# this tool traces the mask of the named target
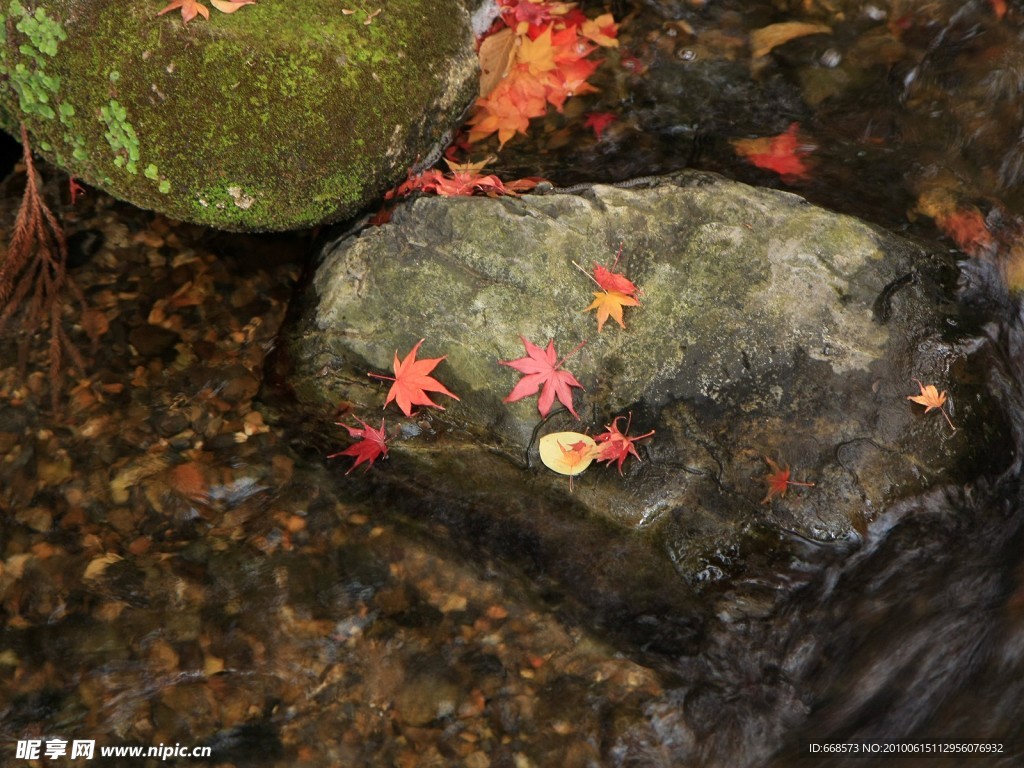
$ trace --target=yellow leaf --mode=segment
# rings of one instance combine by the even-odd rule
[[[555,69],[554,50],[552,46],[552,34],[550,25],[543,33],[534,40],[524,36],[518,52],[517,63],[528,65],[530,74],[535,75]]]
[[[83,580],[91,580],[100,578],[105,570],[111,565],[122,560],[122,557],[113,553],[108,553],[97,557],[90,561],[85,570],[82,576]]]
[[[256,0],[210,0],[211,4],[222,13],[229,14],[233,13],[245,5],[254,4]]]
[[[548,434],[542,437],[539,442],[539,452],[542,463],[556,473],[571,476],[578,475],[588,468],[598,451],[595,441],[587,435],[576,432],[567,431]]]
[[[813,34],[832,34],[832,30],[828,25],[802,22],[785,22],[770,25],[750,32],[751,57],[756,59],[767,54],[774,48],[796,38]]]
[[[621,327],[625,328],[623,317],[623,306],[640,306],[639,301],[635,298],[624,293],[612,290],[606,291],[594,292],[595,300],[583,311],[597,310],[598,331],[601,332],[604,324],[611,316]]]

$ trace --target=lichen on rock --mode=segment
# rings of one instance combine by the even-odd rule
[[[182,219],[231,230],[280,230],[309,226],[351,216],[393,184],[419,156],[428,153],[471,101],[477,75],[468,4],[457,0],[400,0],[370,20],[367,13],[341,14],[341,6],[328,0],[265,1],[248,6],[238,13],[183,25],[179,15],[156,16],[160,3],[101,0],[0,0],[0,125],[13,134],[22,120],[29,129],[34,147],[70,173],[125,200]]]

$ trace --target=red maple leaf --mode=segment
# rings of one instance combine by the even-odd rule
[[[639,436],[633,437],[628,436],[631,417],[627,424],[626,433],[621,432],[617,427],[617,423],[623,416],[617,416],[612,423],[606,426],[606,431],[594,437],[595,441],[602,444],[596,460],[610,462],[617,462],[618,472],[622,475],[622,466],[628,455],[632,454],[636,459],[641,460],[634,444],[655,434],[654,430]]]
[[[777,172],[784,179],[805,177],[809,169],[802,159],[813,150],[799,138],[799,123],[794,122],[784,133],[775,136],[753,139],[734,140],[732,143],[737,154],[757,167]]]
[[[603,290],[608,291],[615,291],[636,298],[639,293],[639,290],[636,285],[622,274],[615,272],[595,263],[593,274],[594,279]]]
[[[379,429],[374,429],[357,417],[354,417],[363,427],[351,427],[341,422],[335,422],[339,426],[344,427],[352,438],[359,438],[359,441],[353,444],[344,450],[327,456],[328,459],[340,456],[351,456],[356,459],[346,474],[350,474],[360,463],[367,462],[366,470],[381,456],[386,457],[388,451],[386,443],[387,438],[383,418]]]
[[[611,269],[606,268],[594,262],[593,279],[604,291],[615,291],[637,299],[641,292],[636,285],[622,274],[614,271],[622,255],[623,246],[621,243]]]
[[[396,351],[393,364],[395,377],[369,373],[371,377],[393,381],[385,402],[385,407],[394,400],[406,417],[410,417],[414,405],[430,406],[443,410],[445,409],[431,400],[427,392],[435,392],[449,396],[456,400],[460,399],[429,374],[446,356],[430,359],[416,360],[416,353],[425,339],[421,339],[400,362]]]
[[[562,359],[558,361],[553,339],[549,341],[544,351],[521,336],[527,355],[512,361],[499,361],[499,364],[508,366],[524,374],[503,402],[514,402],[539,392],[538,409],[542,417],[546,417],[551,410],[555,397],[579,420],[572,401],[572,387],[583,388],[574,376],[566,370],[559,370],[566,359],[580,349],[586,342],[581,343]]]
[[[587,118],[584,124],[584,128],[590,128],[594,131],[597,141],[601,139],[604,129],[619,118],[613,113],[588,113]]]
[[[773,472],[762,479],[768,484],[768,490],[766,496],[762,499],[761,503],[766,504],[770,502],[773,497],[777,495],[783,499],[789,486],[793,485],[807,487],[812,487],[816,484],[812,482],[803,482],[793,481],[790,479],[791,471],[787,464],[783,469],[770,458],[765,455],[764,459]]]

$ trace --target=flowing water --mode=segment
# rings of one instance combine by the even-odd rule
[[[728,766],[931,765],[937,757],[843,757],[808,745],[979,743],[1001,745],[997,757],[944,755],[942,766],[1024,765],[1024,515],[1019,460],[1024,434],[1024,316],[1002,286],[1020,213],[1024,8],[993,2],[721,2],[652,0],[610,4],[622,25],[622,47],[600,72],[601,95],[579,98],[538,126],[535,140],[510,142],[494,169],[505,177],[544,175],[557,185],[628,179],[692,166],[796,192],[813,201],[953,248],[927,203],[939,190],[979,213],[996,237],[964,270],[962,301],[991,341],[981,376],[1002,405],[1015,445],[992,455],[989,470],[965,486],[940,487],[886,511],[856,539],[828,545],[792,537],[753,554],[749,574],[678,605],[659,601],[621,550],[627,581],[593,571],[585,546],[616,546],[616,535],[583,543],[560,531],[564,551],[552,551],[515,520],[546,512],[543,499],[510,516],[507,529],[481,531],[465,506],[417,516],[422,487],[375,499],[364,479],[319,458],[339,448],[315,429],[290,421],[280,400],[251,401],[258,383],[246,372],[262,366],[311,238],[236,237],[177,227],[95,196],[75,224],[104,232],[110,257],[85,255],[77,275],[92,299],[116,307],[97,375],[71,395],[86,418],[50,418],[31,404],[43,385],[4,378],[0,436],[5,454],[0,589],[5,628],[0,634],[0,762],[11,765],[17,739],[94,738],[105,744],[206,744],[223,765]],[[796,122],[811,170],[788,180],[738,158],[732,141],[781,134]],[[780,44],[753,67],[745,47],[751,30],[792,19],[829,24],[831,34],[802,35]],[[581,126],[587,111],[618,115],[600,139]],[[170,331],[157,333],[153,296]],[[128,757],[109,764],[157,764]]]

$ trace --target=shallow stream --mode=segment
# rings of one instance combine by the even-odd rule
[[[1013,262],[1021,205],[1024,63],[1024,7],[993,2],[725,2],[636,0],[609,4],[622,23],[620,47],[599,72],[601,94],[581,97],[506,147],[492,168],[504,178],[543,175],[558,186],[628,179],[692,166],[793,193],[948,248],[975,252],[964,268],[963,304],[995,342],[987,369],[978,371],[1002,405],[1014,444],[992,454],[989,469],[966,486],[936,488],[881,514],[855,539],[828,544],[791,537],[749,554],[748,574],[695,591],[683,604],[650,593],[620,531],[584,545],[621,547],[621,573],[599,573],[571,531],[544,533],[566,544],[556,552],[515,521],[527,512],[545,520],[545,499],[517,500],[506,528],[482,527],[465,505],[423,504],[423,482],[379,496],[366,476],[323,458],[345,443],[294,419],[265,363],[318,234],[235,236],[177,224],[90,192],[85,202],[61,212],[72,238],[76,280],[110,323],[88,376],[70,378],[65,413],[49,414],[44,338],[30,343],[28,374],[18,368],[18,339],[0,342],[0,750],[11,765],[18,740],[95,739],[98,745],[209,746],[215,765],[730,766],[931,765],[934,757],[863,756],[864,745],[999,744],[997,757],[947,753],[942,766],[1024,765],[1024,515],[1019,460],[1024,434],[1024,317],[1000,284]],[[734,140],[781,135],[797,122],[810,171],[795,179],[753,166],[735,153]],[[830,25],[831,32],[794,37],[753,62],[748,47],[750,31],[790,19]],[[982,217],[993,240],[952,242],[933,201],[943,195]],[[20,189],[15,175],[3,186],[2,221],[12,220]],[[582,124],[588,112],[617,115],[600,139]],[[855,744],[856,760],[810,748],[811,744]],[[123,757],[106,764],[157,765],[161,760]],[[91,764],[66,758],[37,764]]]

